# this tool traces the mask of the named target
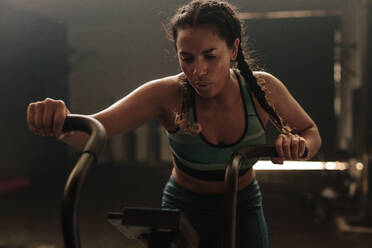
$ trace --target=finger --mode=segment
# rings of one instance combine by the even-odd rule
[[[28,106],[27,111],[27,123],[29,127],[29,128],[31,131],[35,129],[34,117],[35,113],[35,105],[34,103],[30,103]]]
[[[289,135],[285,135],[287,136],[284,136],[283,140],[283,144],[282,144],[284,156],[282,156],[286,159],[290,159],[288,160],[292,159],[291,152],[291,139]]]
[[[272,163],[277,164],[283,164],[283,159],[278,157],[272,157],[271,159]]]
[[[300,137],[299,144],[299,158],[303,158],[305,152],[306,146],[306,140],[302,137]]]
[[[44,106],[42,102],[36,102],[35,105],[35,115],[34,121],[36,130],[39,135],[45,136],[46,134],[45,130],[43,128],[43,120],[44,110]]]
[[[46,135],[48,136],[52,136],[53,134],[53,126],[54,108],[53,103],[46,103],[44,106],[43,123],[43,129]]]
[[[293,135],[291,141],[291,153],[292,159],[297,160],[299,157],[299,153],[298,155],[299,149],[299,136],[297,135]]]
[[[54,115],[53,124],[53,132],[55,136],[59,136],[62,132],[64,122],[68,111],[67,110],[63,101],[60,100],[56,102],[56,110]]]
[[[27,110],[27,123],[30,131],[35,134],[38,135],[42,135],[38,129],[36,128],[35,119],[35,110],[36,106],[35,103],[30,103]]]
[[[275,141],[275,146],[278,157],[284,157],[283,147],[283,143],[284,135],[282,134],[280,134]]]

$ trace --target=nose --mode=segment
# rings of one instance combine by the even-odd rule
[[[193,71],[193,75],[198,76],[196,77],[201,77],[206,75],[208,72],[208,70],[207,63],[206,63],[202,61],[198,60],[199,61],[195,61]]]

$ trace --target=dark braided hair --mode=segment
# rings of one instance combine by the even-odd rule
[[[176,43],[179,29],[196,26],[205,25],[209,24],[215,26],[221,39],[224,40],[229,48],[234,48],[234,43],[237,38],[242,42],[242,25],[237,15],[237,11],[235,7],[223,0],[194,0],[189,3],[179,8],[176,13],[170,21],[168,33],[169,37],[174,43],[177,51]],[[282,120],[273,107],[268,102],[266,98],[265,93],[258,83],[250,67],[249,63],[244,55],[244,52],[240,42],[238,49],[237,60],[237,67],[260,104],[269,115],[272,122],[281,133],[288,133],[292,130],[284,124]],[[192,105],[194,93],[192,88],[186,78],[181,82],[183,94],[181,113],[175,112],[175,123],[183,130],[187,131],[192,134],[198,134],[201,130],[201,126],[197,123],[190,123],[188,119],[189,111]]]
[[[256,78],[253,74],[252,70],[250,69],[249,65],[245,59],[243,51],[241,46],[239,43],[237,58],[237,66],[245,80],[254,94],[260,104],[265,110],[268,113],[273,124],[281,133],[291,133],[291,128],[283,123],[282,118],[278,115],[273,107],[267,102],[265,93],[259,85]]]

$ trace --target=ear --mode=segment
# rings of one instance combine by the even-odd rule
[[[234,42],[232,51],[231,56],[231,61],[235,61],[237,57],[238,50],[240,42],[240,39],[238,38],[236,38]]]

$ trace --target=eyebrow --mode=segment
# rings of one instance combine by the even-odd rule
[[[210,53],[211,52],[215,50],[217,50],[217,48],[211,48],[207,49],[201,52],[204,54]],[[191,53],[186,52],[182,51],[179,53],[182,55],[190,55]]]

